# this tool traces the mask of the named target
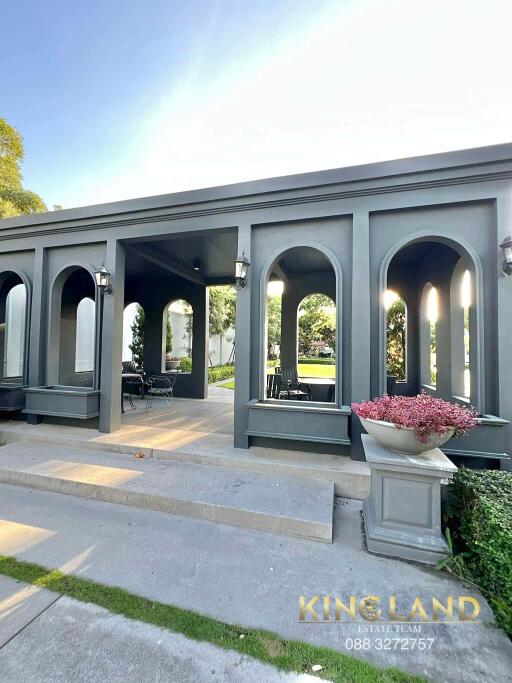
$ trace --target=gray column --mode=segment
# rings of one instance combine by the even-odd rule
[[[370,246],[369,215],[368,211],[358,211],[353,214],[353,261],[351,347],[351,389],[350,402],[365,400],[370,398],[370,299],[370,271],[369,250]],[[379,372],[383,373],[382,367]]]
[[[500,417],[512,421],[512,369],[510,347],[512,336],[512,317],[511,312],[512,290],[512,277],[505,277],[501,271],[501,266],[503,255],[498,245],[502,243],[504,239],[512,235],[512,197],[510,193],[507,197],[497,199],[497,238],[496,251],[498,256],[496,266],[497,287],[498,291],[497,298],[497,304],[498,382],[499,397],[498,402],[498,413]],[[508,454],[512,454],[512,429],[510,425],[505,428],[507,432],[506,443],[506,450]],[[510,462],[505,464],[507,469],[511,468]]]
[[[99,428],[101,432],[113,432],[121,426],[121,376],[124,296],[125,274],[125,254],[123,245],[117,240],[107,242],[106,259],[105,264],[107,269],[112,275],[112,294],[104,294],[103,318],[101,348],[101,391]]]
[[[46,383],[46,327],[48,294],[47,269],[47,261],[46,250],[42,248],[36,248],[34,254],[34,262],[30,319],[29,358],[28,381],[29,386],[40,386]]]
[[[163,360],[165,357],[165,351],[164,318],[164,307],[158,302],[154,308],[148,303],[144,308],[145,317],[144,324],[144,350],[143,354],[144,362],[144,371],[152,373],[159,373],[164,369]]]
[[[247,404],[251,397],[250,392],[251,334],[251,295],[252,287],[257,285],[251,275],[251,267],[249,267],[247,284],[245,288],[237,291],[235,338],[235,357],[236,361],[235,372],[234,438],[234,446],[238,448],[249,448],[249,438],[246,434],[248,417],[248,411]],[[251,261],[251,224],[243,224],[238,227],[238,250],[237,255],[241,255],[244,250],[247,258]]]
[[[208,394],[208,355],[209,333],[209,309],[208,290],[206,286],[198,286],[198,292],[194,298],[193,315],[192,356],[192,369],[197,398],[206,398]]]
[[[284,368],[292,368],[297,366],[297,312],[298,303],[296,294],[292,291],[293,285],[289,280],[283,292],[282,299],[281,322],[280,357],[281,366]]]
[[[438,318],[436,328],[436,362],[437,370],[436,387],[437,395],[447,400],[451,400],[452,395],[451,388],[451,332],[450,277],[441,282],[436,285],[438,296]]]

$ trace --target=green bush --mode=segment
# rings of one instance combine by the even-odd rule
[[[226,365],[221,365],[208,368],[208,383],[211,384],[224,380],[230,379],[234,377],[235,373],[235,368],[234,364],[228,364]]]
[[[512,637],[512,473],[503,471],[477,471],[464,468],[460,468],[449,487],[449,497],[445,507],[447,522],[456,552],[464,558],[465,575],[480,587],[488,599],[495,613],[498,624]]]
[[[183,372],[191,372],[192,368],[192,359],[187,357],[181,357],[180,362],[179,369]]]
[[[310,357],[302,357],[298,359],[298,364],[308,364],[329,365],[335,365],[335,359],[331,358]]]

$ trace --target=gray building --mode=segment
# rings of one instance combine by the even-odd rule
[[[448,455],[500,467],[511,450],[512,386],[512,278],[505,277],[503,247],[512,234],[512,144],[495,146],[271,179],[0,220],[0,341],[4,359],[0,390],[0,410],[23,410],[29,422],[69,419],[111,433],[121,425],[121,363],[123,351],[123,310],[135,301],[145,310],[144,368],[152,374],[165,371],[165,313],[171,301],[186,300],[193,309],[192,372],[181,374],[175,390],[178,397],[207,398],[208,326],[208,285],[235,282],[235,259],[244,255],[248,262],[246,281],[237,290],[234,444],[242,449],[259,442],[301,449],[321,449],[362,458],[359,422],[351,416],[350,403],[383,393],[387,387],[386,292],[392,289],[405,303],[407,311],[406,374],[395,390],[408,394],[424,390],[444,398],[476,406],[483,425],[466,439],[447,443]],[[336,377],[330,392],[314,386],[313,400],[299,401],[269,394],[266,321],[268,281],[282,280],[281,366],[297,367],[297,309],[303,298],[313,293],[327,294],[336,305]],[[9,292],[21,284],[26,288],[26,318],[19,362],[6,361],[6,346],[12,347],[6,326]],[[94,348],[92,367],[78,357],[79,306],[85,298],[95,302],[95,327],[86,331]],[[110,274],[111,289],[99,288],[94,277],[103,263]],[[470,295],[460,296],[462,282],[470,283]],[[437,312],[430,314],[434,289]]]

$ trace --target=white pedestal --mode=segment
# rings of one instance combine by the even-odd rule
[[[442,558],[446,550],[446,544],[441,532],[441,482],[452,477],[457,468],[438,447],[421,455],[402,455],[383,446],[367,434],[362,436],[366,459],[371,469],[371,494],[364,502],[363,510],[367,544],[369,552],[432,564]]]

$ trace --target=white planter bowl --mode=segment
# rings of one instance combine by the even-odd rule
[[[381,444],[399,453],[409,455],[413,454],[417,455],[441,446],[449,440],[454,434],[455,428],[448,426],[443,434],[432,434],[427,442],[423,443],[418,440],[414,432],[414,428],[408,427],[404,427],[398,428],[392,423],[359,417],[361,424],[369,434]]]

